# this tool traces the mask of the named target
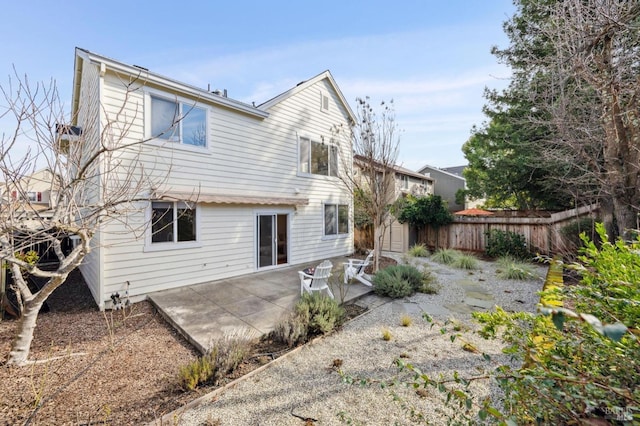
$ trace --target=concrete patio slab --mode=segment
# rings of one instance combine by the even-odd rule
[[[204,353],[210,346],[212,341],[229,333],[248,332],[259,336],[270,332],[286,313],[291,311],[300,297],[300,283],[297,271],[309,266],[305,264],[270,270],[233,278],[214,281],[149,294],[149,299],[166,319],[200,351]],[[341,294],[347,303],[372,293],[372,288],[355,281],[349,285],[333,284],[332,290],[336,299],[341,301]],[[334,274],[338,275],[346,258],[333,258]]]

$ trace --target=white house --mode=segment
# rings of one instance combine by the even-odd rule
[[[43,168],[29,175],[23,177],[14,183],[10,182],[5,182],[0,185],[0,191],[3,195],[3,201],[8,202],[13,201],[25,203],[25,211],[42,212],[52,207],[55,202],[56,186],[56,180],[54,175],[49,168]]]
[[[80,48],[76,50],[72,108],[73,125],[82,130],[82,144],[92,148],[106,132],[118,132],[122,144],[149,139],[140,146],[142,154],[133,165],[120,158],[116,167],[130,167],[163,176],[163,188],[154,188],[157,198],[144,204],[140,211],[130,213],[126,219],[102,226],[94,239],[93,249],[80,268],[100,308],[110,307],[111,295],[127,291],[132,300],[140,300],[151,292],[231,277],[349,254],[353,251],[352,197],[338,176],[353,162],[350,141],[332,139],[332,126],[348,126],[354,121],[354,115],[330,72],[326,71],[257,106],[233,100],[224,92],[212,92],[167,78],[137,66],[127,65]],[[96,179],[96,195],[109,184]],[[140,234],[128,232],[130,225],[144,230]],[[106,169],[114,164],[101,164]]]

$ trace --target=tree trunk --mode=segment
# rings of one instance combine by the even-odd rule
[[[616,223],[617,233],[617,237],[627,238],[628,231],[637,229],[638,213],[633,207],[626,202],[620,202],[620,200],[614,198],[614,215]]]
[[[23,314],[18,323],[18,333],[12,345],[7,362],[8,365],[25,365],[29,359],[30,348],[34,335],[38,314],[43,304],[50,294],[65,281],[67,275],[51,278],[46,285],[31,298],[25,301],[24,306]]]
[[[381,248],[383,235],[383,230],[381,226],[374,226],[374,259],[373,270],[375,274],[379,269],[379,257],[381,252]]]

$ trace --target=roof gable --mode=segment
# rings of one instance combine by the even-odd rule
[[[420,173],[424,173],[422,174],[430,173],[446,175],[460,180],[462,181],[466,181],[464,177],[439,168],[434,166],[426,165],[424,166],[417,171]]]
[[[351,121],[355,123],[355,116],[344,96],[338,86],[329,70],[323,72],[308,80],[302,82],[290,89],[263,103],[258,106],[260,109],[266,110],[304,90],[325,79],[327,80],[334,91],[338,96]]]

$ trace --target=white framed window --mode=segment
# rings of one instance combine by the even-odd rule
[[[346,204],[337,204],[325,203],[323,211],[324,217],[324,236],[332,236],[345,235],[349,233],[349,206]]]
[[[27,191],[26,197],[29,202],[41,202],[42,200],[42,194],[41,192],[29,191],[28,193]]]
[[[409,188],[409,177],[406,175],[400,175],[400,188],[406,190]]]
[[[149,217],[150,223],[150,234],[149,243],[153,246],[159,247],[169,245],[186,245],[191,246],[198,241],[198,207],[189,203],[180,202],[152,201]]]
[[[208,114],[206,108],[198,105],[191,101],[185,101],[156,94],[152,92],[149,96],[149,136],[157,139],[200,148],[206,148],[208,144]]]
[[[338,150],[336,145],[314,141],[307,137],[299,137],[299,172],[303,174],[309,174],[338,177]]]

